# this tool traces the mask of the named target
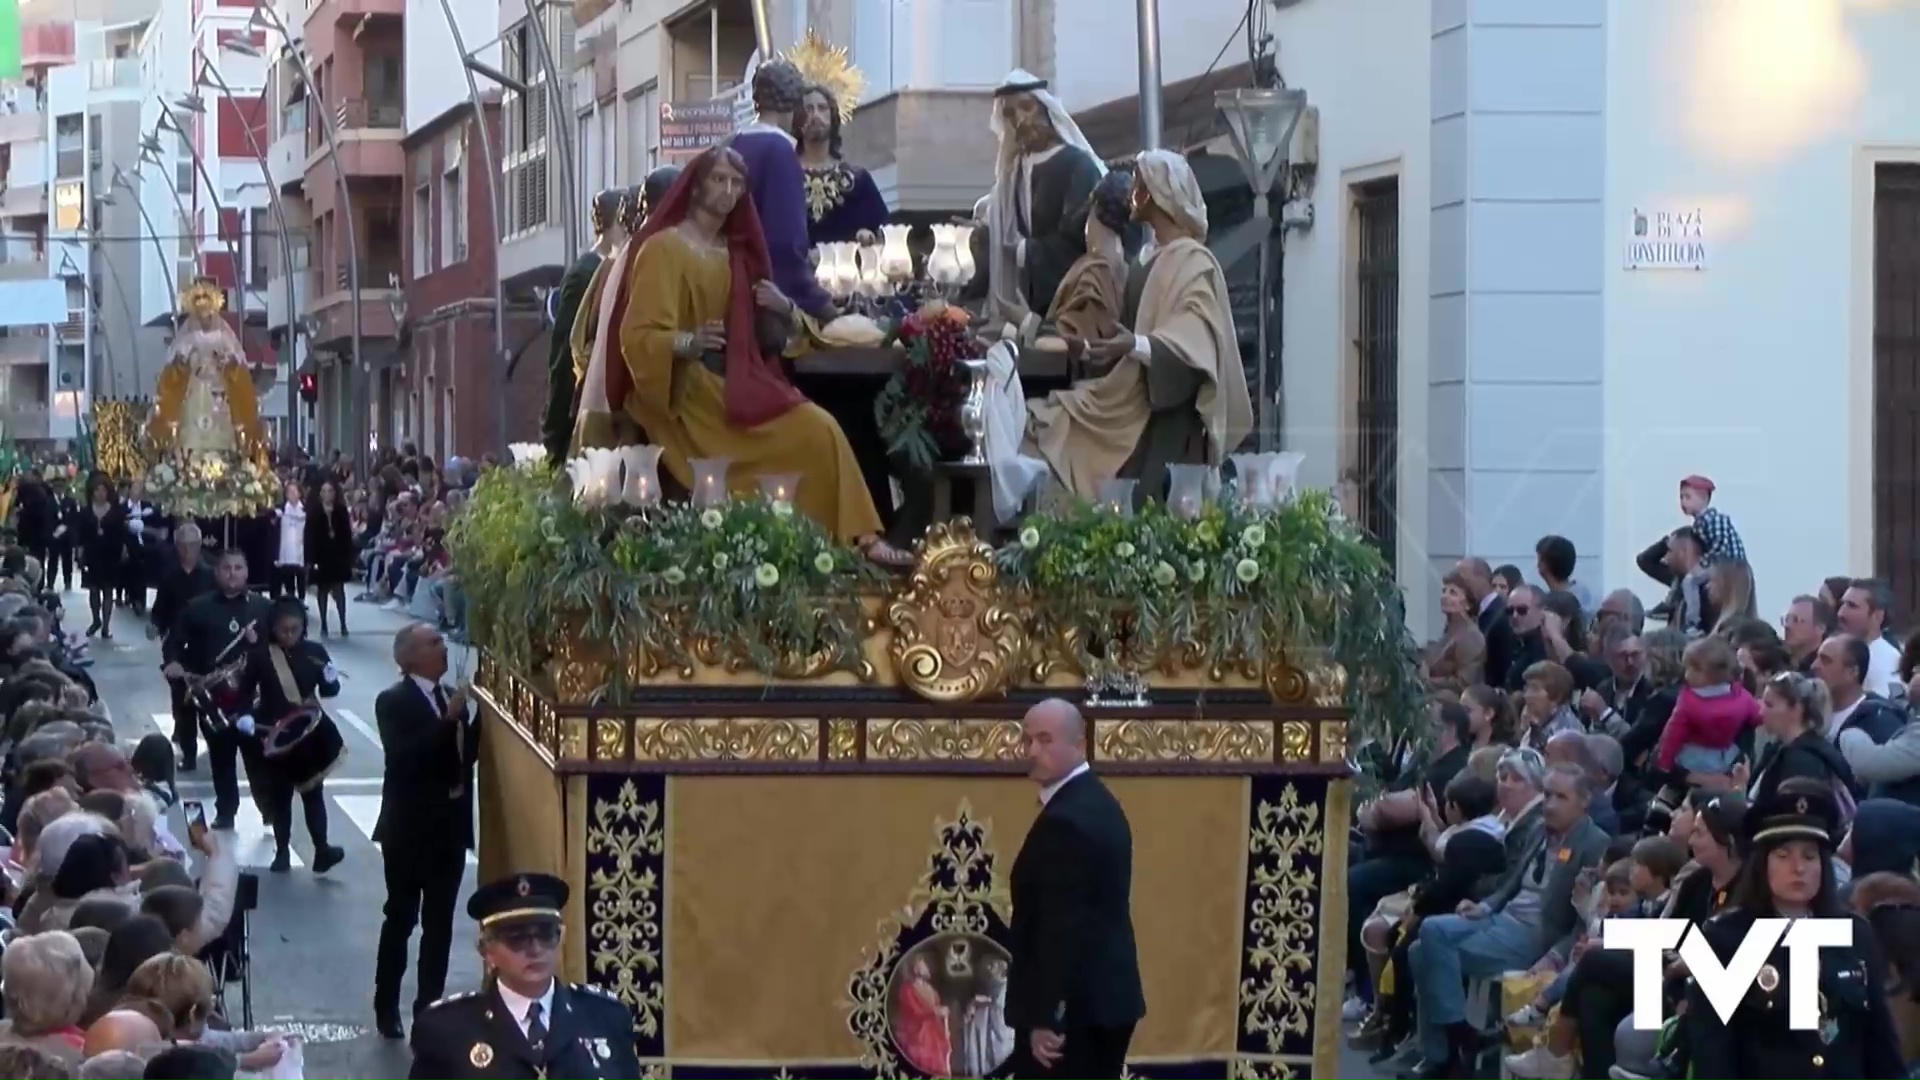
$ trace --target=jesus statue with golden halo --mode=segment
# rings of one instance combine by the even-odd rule
[[[154,409],[146,430],[157,461],[148,474],[148,492],[170,513],[198,516],[247,515],[270,503],[275,492],[260,422],[257,392],[238,336],[223,316],[225,294],[211,278],[197,278],[181,297],[181,321],[156,389]]]

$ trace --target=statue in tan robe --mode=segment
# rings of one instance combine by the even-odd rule
[[[1152,229],[1153,248],[1125,283],[1122,318],[1133,326],[1087,345],[1089,362],[1108,368],[1104,374],[1029,403],[1025,452],[1042,457],[1060,481],[1076,494],[1091,499],[1102,481],[1118,476],[1138,478],[1141,497],[1162,496],[1169,463],[1220,463],[1251,431],[1254,419],[1222,268],[1206,245],[1207,214],[1199,184],[1183,155],[1155,149],[1138,155],[1131,199],[1134,219]]]

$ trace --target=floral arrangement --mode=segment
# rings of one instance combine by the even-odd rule
[[[1357,737],[1387,740],[1418,728],[1425,714],[1415,646],[1405,624],[1404,604],[1392,571],[1369,540],[1342,517],[1331,494],[1309,490],[1270,507],[1245,506],[1228,487],[1224,500],[1206,504],[1194,518],[1178,517],[1151,501],[1134,517],[1086,504],[1025,518],[1014,541],[995,554],[1005,581],[1023,591],[1041,620],[1081,644],[1085,670],[1116,661],[1090,652],[1124,653],[1124,663],[1144,672],[1182,648],[1197,647],[1207,664],[1233,665],[1277,655],[1324,656],[1344,666]]]
[[[850,667],[860,659],[866,629],[861,594],[882,572],[785,503],[761,497],[702,508],[685,503],[592,506],[577,502],[547,466],[535,466],[485,472],[448,533],[448,549],[465,585],[476,640],[510,663],[530,671],[539,662],[529,627],[575,626],[579,635],[623,657],[646,653],[674,666],[690,664],[693,641],[704,638],[734,650],[754,669],[771,675],[794,656],[827,656],[830,667]],[[626,692],[624,665],[614,663],[608,692],[617,702]]]
[[[969,375],[960,362],[976,355],[966,309],[934,301],[909,314],[896,327],[890,338],[906,347],[906,361],[894,374],[875,399],[875,417],[890,452],[903,454],[914,469],[928,469],[937,461],[965,453],[969,445],[959,418],[969,391]]]
[[[250,516],[278,502],[280,488],[277,479],[263,462],[240,455],[179,450],[167,454],[150,467],[145,475],[148,495],[170,515],[203,518],[230,516]]]

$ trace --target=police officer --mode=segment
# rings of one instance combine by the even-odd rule
[[[1818,953],[1819,1015],[1815,1030],[1793,1030],[1789,1022],[1790,982],[1795,976],[1786,946],[1777,944],[1728,1021],[1723,1022],[1697,982],[1689,989],[1683,1027],[1692,1076],[1801,1079],[1805,1077],[1894,1078],[1907,1076],[1886,1002],[1883,968],[1867,923],[1841,906],[1830,865],[1840,830],[1839,811],[1828,784],[1797,777],[1783,782],[1773,797],[1748,809],[1748,848],[1730,908],[1698,927],[1724,965],[1732,960],[1758,918],[1841,918],[1853,922],[1853,947],[1823,949]]]
[[[457,1078],[594,1078],[598,1080],[637,1080],[641,1072],[633,1047],[632,1014],[625,1004],[599,988],[562,981],[554,975],[563,934],[562,914],[569,892],[566,882],[546,874],[523,874],[479,887],[467,904],[468,915],[480,924],[478,948],[487,971],[481,991],[445,997],[419,1013],[412,1034],[413,1062],[409,1076],[418,1080]]]
[[[205,675],[228,663],[244,660],[248,647],[267,639],[269,600],[247,590],[248,567],[246,557],[237,547],[223,549],[215,564],[215,590],[192,599],[175,619],[163,644],[164,673],[169,680],[183,680],[190,675]],[[207,732],[207,746],[215,792],[216,814],[215,829],[231,829],[239,804],[236,755],[246,753],[249,774],[255,770],[260,746],[252,733],[214,725]]]

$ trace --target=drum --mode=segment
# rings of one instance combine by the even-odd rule
[[[246,709],[238,687],[238,677],[241,667],[236,664],[218,669],[191,685],[186,695],[194,708],[203,734],[210,739],[231,729],[233,720]]]
[[[267,731],[263,740],[263,752],[267,766],[303,794],[318,785],[345,759],[347,749],[334,720],[319,708],[305,708],[289,714]]]

